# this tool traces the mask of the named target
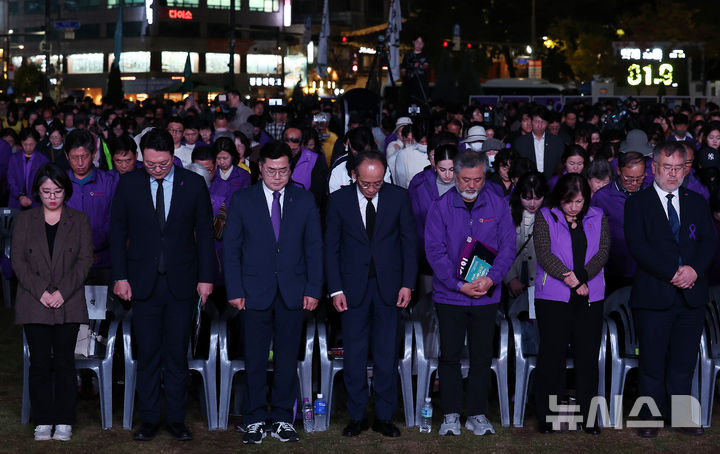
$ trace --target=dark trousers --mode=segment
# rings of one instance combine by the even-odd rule
[[[245,425],[270,420],[274,422],[292,422],[293,418],[292,410],[298,394],[297,365],[303,322],[303,309],[288,309],[278,289],[270,308],[262,310],[245,309],[244,318],[244,336],[246,369],[248,386],[248,414],[244,419]],[[272,412],[268,415],[266,395],[267,367],[271,341],[273,345],[274,368],[271,401]]]
[[[134,335],[137,341],[137,383],[138,413],[142,422],[155,424],[159,422],[161,414],[161,368],[164,388],[166,419],[167,423],[184,422],[186,409],[188,366],[187,360],[192,316],[196,299],[178,300],[171,294],[166,276],[159,275],[151,296],[145,300],[132,300]]]
[[[53,425],[62,424],[73,425],[76,420],[76,398],[77,394],[74,352],[78,334],[79,324],[75,323],[54,325],[34,324],[23,325],[30,352],[29,389],[33,420],[38,425]]]
[[[639,342],[639,395],[652,397],[662,413],[668,420],[670,416],[668,403],[669,395],[691,395],[692,380],[697,361],[700,339],[702,332],[705,314],[705,307],[692,308],[685,303],[681,293],[677,292],[671,307],[666,310],[657,311],[642,309],[634,309],[633,314]],[[651,416],[647,407],[643,405],[640,416],[644,418]]]
[[[366,293],[360,305],[352,307],[349,301],[347,310],[341,314],[344,351],[344,380],[348,396],[347,405],[350,419],[356,421],[364,418],[368,399],[367,366],[368,356],[371,351],[374,362],[373,375],[374,397],[374,405],[376,417],[381,420],[391,420],[397,407],[398,353],[398,339],[399,309],[395,304],[389,305],[384,303],[378,291],[376,277],[371,277],[368,281]]]
[[[568,343],[573,345],[577,393],[577,399],[584,422],[586,421],[591,400],[597,395],[598,385],[598,360],[602,334],[603,302],[585,303],[569,303],[538,299],[535,303],[539,334],[539,346],[536,371],[536,391],[535,395],[538,423],[547,423],[546,417],[551,413],[549,409],[549,397],[554,394],[559,402],[565,393],[566,360]]]
[[[623,287],[627,286],[631,286],[633,283],[633,277],[617,276],[606,274],[605,277],[605,298],[609,297],[613,292]]]
[[[465,348],[465,338],[467,333],[470,366],[468,378],[466,397],[466,410],[468,416],[487,414],[489,386],[495,325],[499,304],[476,306],[460,306],[435,303],[439,325],[440,343],[440,355],[438,369],[440,381],[440,390],[444,414],[461,413],[463,388],[460,360]]]

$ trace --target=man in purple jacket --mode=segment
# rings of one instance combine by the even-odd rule
[[[646,186],[644,183],[646,158],[639,152],[619,153],[617,173],[617,178],[609,184],[596,192],[591,201],[591,205],[602,209],[608,220],[610,231],[610,246],[608,263],[605,268],[606,296],[618,289],[632,284],[637,265],[629,252],[625,238],[624,227],[624,208],[626,200]]]
[[[433,286],[439,327],[441,353],[438,372],[441,377],[440,387],[444,418],[439,433],[460,435],[460,411],[462,407],[462,383],[460,360],[467,334],[470,363],[466,397],[467,421],[465,427],[478,436],[495,430],[486,418],[494,329],[501,293],[499,287],[515,258],[515,230],[508,205],[502,196],[485,189],[485,177],[488,167],[487,157],[472,151],[465,151],[458,154],[454,159],[455,187],[433,203],[427,215],[425,231],[425,245],[427,258],[434,272]],[[498,251],[487,274],[469,283],[458,277],[458,266],[462,250],[468,238],[480,241],[487,249]]]
[[[88,282],[97,285],[108,285],[111,280],[111,268],[109,234],[111,205],[117,183],[117,176],[94,167],[92,160],[95,149],[95,142],[91,133],[83,129],[78,129],[70,132],[65,141],[65,149],[71,169],[67,171],[73,186],[73,196],[66,202],[68,206],[86,213],[90,220],[93,239],[94,253],[93,266],[88,277]]]

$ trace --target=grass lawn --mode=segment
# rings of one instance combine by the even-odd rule
[[[340,432],[348,420],[342,402],[337,402],[330,431],[306,435],[300,429],[301,443],[282,445],[278,440],[268,437],[260,446],[246,446],[242,444],[242,435],[232,429],[225,431],[208,431],[197,399],[192,397],[188,405],[188,423],[195,436],[195,441],[182,443],[175,441],[164,431],[153,441],[145,443],[133,442],[130,431],[122,430],[122,385],[116,384],[114,391],[113,428],[105,431],[101,430],[99,398],[78,401],[78,422],[74,428],[72,441],[65,443],[57,441],[36,442],[32,439],[34,425],[20,425],[22,382],[21,329],[12,324],[13,314],[10,310],[0,309],[0,355],[4,360],[0,367],[0,453],[53,452],[94,453],[152,453],[199,452],[206,454],[243,451],[250,452],[364,453],[440,453],[481,452],[495,453],[571,452],[643,453],[663,451],[688,453],[720,452],[720,431],[713,427],[700,437],[690,437],[671,430],[662,430],[658,438],[651,440],[640,439],[631,429],[618,430],[606,429],[598,436],[591,436],[582,432],[545,435],[536,434],[532,403],[528,406],[525,428],[500,428],[496,395],[491,397],[491,419],[498,434],[477,437],[464,430],[460,437],[440,437],[435,434],[420,434],[416,428],[404,428],[402,415],[398,412],[395,418],[403,434],[399,439],[387,439],[371,431],[352,439],[341,437]],[[439,427],[439,418],[436,414],[434,430]]]

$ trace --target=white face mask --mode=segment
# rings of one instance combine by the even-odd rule
[[[469,144],[471,150],[472,149],[473,151],[480,152],[482,149],[483,143],[481,142],[473,142]]]
[[[426,153],[427,151],[427,145],[425,144],[416,144],[416,149],[421,152]]]
[[[487,154],[488,161],[489,165],[493,166],[492,165],[495,159],[496,155],[497,154],[489,155],[491,154]]]

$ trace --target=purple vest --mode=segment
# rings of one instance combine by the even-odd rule
[[[299,159],[292,173],[292,180],[296,186],[306,190],[310,190],[312,171],[319,155],[307,149],[303,148]]]
[[[569,269],[573,270],[573,256],[570,230],[562,212],[557,208],[551,208],[558,221],[553,220],[550,209],[546,207],[540,210],[549,227],[551,242],[551,251]],[[535,293],[535,298],[555,301],[568,302],[570,298],[570,289],[564,282],[549,275],[542,267],[538,260]],[[602,210],[591,206],[582,221],[583,228],[587,238],[586,263],[598,252],[602,225]],[[604,299],[605,286],[603,273],[604,269],[588,282],[589,294],[589,301],[594,302]]]

